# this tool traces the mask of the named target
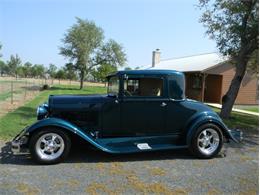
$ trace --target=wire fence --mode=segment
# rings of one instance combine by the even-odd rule
[[[75,86],[79,86],[79,82],[77,81],[63,80],[41,79],[36,79],[28,78],[24,79],[18,78],[18,79],[11,77],[0,77],[0,116],[1,116],[23,105],[29,100],[33,99],[40,91],[45,84],[50,85],[48,86],[58,85]],[[84,82],[84,86],[106,86],[102,83],[98,83]]]

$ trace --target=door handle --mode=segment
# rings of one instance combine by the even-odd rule
[[[164,102],[162,102],[160,106],[163,107],[167,106],[168,105]]]
[[[115,100],[115,103],[118,104],[120,102],[117,100]]]

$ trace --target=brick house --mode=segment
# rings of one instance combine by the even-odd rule
[[[142,68],[149,69],[170,69],[180,71],[185,73],[186,79],[186,95],[188,98],[210,103],[222,103],[222,97],[224,96],[228,89],[235,73],[235,68],[227,59],[216,53],[211,53],[191,56],[179,58],[162,60],[160,58],[160,50],[153,51],[152,65],[144,67]],[[235,104],[252,105],[258,104],[258,80],[256,76],[247,72],[242,82]]]

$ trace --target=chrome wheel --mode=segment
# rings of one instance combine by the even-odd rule
[[[64,150],[65,146],[63,138],[59,135],[55,133],[48,133],[43,135],[37,140],[36,145],[36,152],[39,157],[44,160],[54,160],[60,157],[62,154]]]
[[[200,151],[202,153],[206,155],[210,155],[214,153],[217,150],[220,143],[220,139],[219,135],[217,131],[211,128],[207,128],[209,129],[204,129],[199,135],[197,140],[198,148]]]

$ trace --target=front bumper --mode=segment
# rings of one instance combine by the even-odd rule
[[[242,142],[243,138],[243,132],[241,130],[237,129],[231,129],[233,130],[229,129],[228,131],[230,136],[232,140],[238,143]]]
[[[27,131],[28,127],[25,128],[13,139],[11,143],[11,147],[13,154],[24,154],[29,152],[28,147],[28,139],[29,135]]]

